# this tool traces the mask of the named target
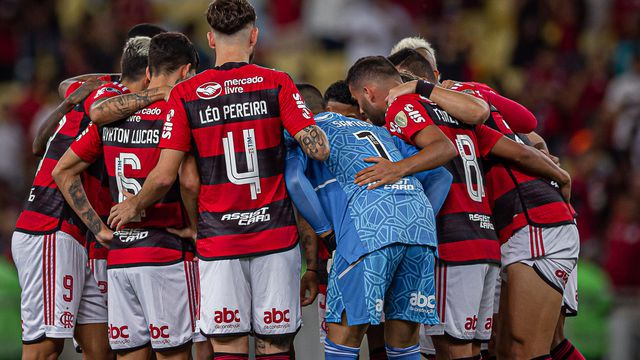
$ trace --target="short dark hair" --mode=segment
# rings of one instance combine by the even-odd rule
[[[308,108],[315,114],[325,111],[326,105],[321,92],[314,86],[310,84],[306,83],[299,83],[295,85],[301,94]]]
[[[333,101],[347,105],[358,106],[357,102],[352,96],[348,87],[347,83],[343,80],[339,80],[330,85],[327,89],[324,94],[324,100],[326,104],[330,101]]]
[[[148,62],[150,39],[149,37],[138,36],[130,39],[126,42],[121,59],[121,68],[122,72],[121,79],[137,80],[146,75],[146,70]]]
[[[167,30],[157,25],[148,23],[141,23],[133,26],[128,32],[126,38],[129,39],[138,36],[145,36],[151,38],[158,34],[162,33],[167,32]]]
[[[165,32],[152,37],[149,49],[149,70],[151,75],[158,74],[166,74],[174,72],[181,66],[188,64],[192,64],[192,69],[196,69],[199,62],[199,58],[196,49],[189,39],[183,34],[176,32]]]
[[[256,14],[254,9],[250,3],[246,0],[214,0],[209,5],[207,13],[207,21],[213,30],[228,35],[232,35],[246,27],[249,24],[254,24],[256,20]]]
[[[356,85],[366,79],[373,78],[377,78],[381,76],[388,77],[395,77],[399,79],[400,75],[392,63],[386,58],[382,56],[369,56],[358,59],[354,65],[349,69],[345,81],[348,86]]]
[[[424,78],[432,82],[436,81],[434,73],[433,74],[434,69],[427,59],[414,49],[406,48],[392,55],[388,58],[394,65],[405,69],[417,76],[421,78]]]

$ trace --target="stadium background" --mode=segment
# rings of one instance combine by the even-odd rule
[[[579,214],[578,224],[582,240],[580,271],[580,317],[568,320],[567,333],[588,359],[640,359],[640,229],[640,54],[640,0],[631,0],[295,0],[251,0],[257,10],[260,34],[256,63],[288,71],[297,82],[309,82],[324,90],[332,82],[345,76],[346,69],[360,56],[388,53],[393,44],[403,37],[419,34],[431,41],[437,52],[438,66],[445,79],[483,81],[528,107],[538,118],[538,132],[546,138],[552,151],[573,176],[573,204]],[[20,345],[19,288],[11,260],[10,241],[13,228],[32,179],[38,159],[31,155],[31,142],[38,126],[60,100],[56,91],[59,80],[84,73],[118,71],[118,58],[127,29],[139,22],[153,22],[188,35],[199,47],[204,69],[212,63],[212,53],[206,45],[207,26],[204,15],[209,0],[176,1],[172,0],[0,0],[0,190],[0,295],[0,358],[18,358]],[[298,351],[306,359],[317,358],[317,319],[313,309],[306,309],[307,325],[300,335]]]

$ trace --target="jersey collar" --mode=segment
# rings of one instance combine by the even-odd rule
[[[239,68],[249,64],[246,62],[228,62],[216,67],[213,68],[216,70],[228,70],[236,68]]]

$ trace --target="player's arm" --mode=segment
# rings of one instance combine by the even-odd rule
[[[318,271],[320,271],[317,257],[318,249],[318,245],[317,244],[318,238],[308,222],[296,212],[296,219],[300,240],[301,247],[306,261],[306,270],[301,279],[300,290],[300,298],[302,306],[307,306],[313,303],[318,293]],[[307,297],[307,290],[309,294]]]
[[[546,142],[540,135],[535,132],[532,132],[526,135],[529,140],[533,144],[531,145],[540,151],[552,160],[555,164],[560,165],[559,158],[551,154],[547,146]]]
[[[563,196],[565,201],[569,202],[571,194],[571,179],[569,174],[564,170],[559,167],[549,158],[535,148],[518,143],[504,136],[502,136],[491,149],[490,154],[509,160],[521,169],[530,174],[547,178],[556,181],[560,187]]]
[[[52,172],[52,176],[62,194],[67,202],[94,235],[101,244],[108,247],[112,237],[113,233],[103,222],[89,202],[82,184],[80,175],[99,155],[102,149],[99,135],[95,126],[90,125],[76,141],[65,153],[59,161]]]
[[[316,125],[309,125],[298,132],[294,137],[307,156],[315,160],[323,161],[328,158],[330,149],[327,137],[323,130]]]
[[[196,241],[198,217],[198,208],[197,201],[201,185],[199,175],[195,158],[192,154],[188,154],[183,160],[179,170],[179,177],[181,196],[182,202],[190,225],[182,229],[178,229],[168,228],[167,231],[183,238],[187,238]]]
[[[389,104],[395,99],[400,96],[406,94],[416,93],[429,99],[437,104],[451,116],[465,123],[472,125],[482,124],[490,117],[490,108],[486,101],[471,95],[460,92],[447,89],[423,80],[415,80],[398,85],[390,90],[387,100]]]
[[[444,167],[439,167],[434,169],[420,172],[413,175],[421,182],[425,193],[434,211],[434,215],[438,213],[447,198],[452,183],[453,177],[451,173]]]
[[[477,91],[484,97],[500,112],[504,119],[512,130],[517,133],[529,133],[535,130],[537,126],[537,120],[531,111],[522,105],[508,98],[502,96],[492,91],[481,88]]]
[[[89,113],[91,120],[98,125],[102,126],[122,119],[127,117],[139,110],[157,101],[163,100],[167,96],[171,89],[168,85],[145,90],[135,93],[119,95],[99,100],[92,104]]]
[[[63,117],[92,92],[104,83],[104,82],[103,82],[93,78],[85,82],[62,101],[49,115],[45,121],[39,128],[32,144],[32,151],[35,156],[42,156],[46,150],[46,145],[48,140],[54,132],[60,121]]]
[[[422,171],[433,169],[447,163],[457,155],[456,149],[452,143],[442,131],[434,124],[424,127],[413,135],[413,140],[420,151],[414,155],[397,162],[390,161],[381,157],[373,157],[365,159],[366,162],[374,163],[376,164],[362,170],[356,174],[355,183],[360,186],[371,184],[367,188],[372,189],[388,184],[395,183],[403,177],[409,175]]]
[[[137,216],[145,209],[158,201],[168,192],[175,181],[181,164],[186,152],[170,149],[162,149],[157,163],[146,179],[140,191],[137,195],[132,195],[125,190],[126,200],[116,205],[111,209],[108,221],[110,227],[119,230]]]
[[[94,81],[101,77],[111,75],[116,75],[118,74],[96,73],[90,74],[85,74],[70,78],[63,80],[59,85],[58,90],[60,98],[64,98],[66,94],[68,89],[73,83],[81,81],[87,82],[88,81]]]

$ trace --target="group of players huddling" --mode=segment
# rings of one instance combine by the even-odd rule
[[[254,336],[257,359],[294,359],[293,340],[301,325],[301,306],[312,304],[318,294],[325,359],[356,359],[366,333],[371,359],[582,359],[562,333],[564,317],[577,313],[576,266],[580,243],[570,202],[570,178],[546,149],[544,140],[533,132],[537,121],[527,109],[480,83],[440,82],[435,52],[422,38],[406,38],[396,45],[388,58],[376,55],[357,60],[344,79],[331,85],[323,96],[312,84],[294,84],[288,74],[250,64],[258,38],[255,11],[246,0],[213,0],[207,11],[209,46],[215,51],[216,67],[195,75],[199,56],[187,37],[146,24],[132,28],[122,54],[120,74],[89,74],[61,83],[65,99],[49,118],[34,141],[34,153],[43,156],[11,243],[22,289],[23,359],[54,359],[61,354],[65,338],[75,338],[86,359],[189,359],[195,342],[197,359],[248,359],[250,334]],[[306,270],[301,277],[301,256],[306,259]]]

